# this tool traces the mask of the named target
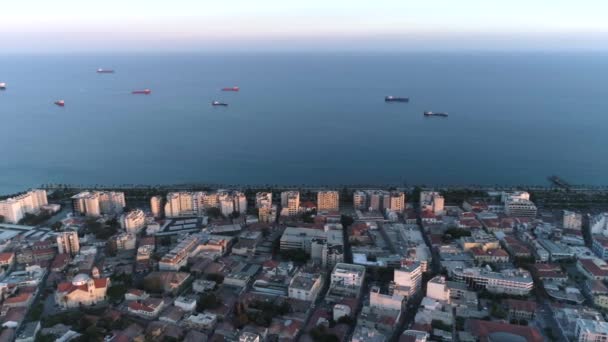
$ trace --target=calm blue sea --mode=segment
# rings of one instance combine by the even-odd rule
[[[0,193],[7,193],[46,183],[107,184],[147,184],[197,182],[217,183],[294,184],[396,183],[421,184],[546,184],[546,177],[554,173],[571,182],[581,184],[608,184],[608,59],[606,54],[498,53],[417,53],[396,55],[350,54],[173,55],[85,56],[0,56],[0,82],[7,82],[8,90],[0,92]],[[410,104],[385,104],[384,95],[410,96]],[[447,119],[422,117],[425,110],[450,112]],[[152,95],[130,95],[131,89],[151,88]],[[212,108],[209,103],[215,99],[230,103],[228,108]],[[221,93],[220,87],[240,85],[239,93]],[[116,74],[96,74],[99,67],[116,69]],[[52,104],[59,99],[67,101],[63,109]]]

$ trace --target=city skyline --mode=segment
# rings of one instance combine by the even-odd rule
[[[469,0],[460,2],[440,1],[426,3],[386,0],[372,3],[361,1],[334,1],[329,4],[318,0],[297,4],[268,0],[253,3],[237,0],[229,3],[182,1],[169,5],[156,1],[151,2],[131,1],[127,3],[111,0],[97,6],[70,0],[61,0],[50,3],[37,0],[4,4],[1,16],[5,29],[0,35],[0,42],[7,52],[185,51],[300,50],[405,50],[512,49],[555,50],[584,49],[603,50],[608,40],[608,27],[602,15],[608,10],[608,5],[600,1],[590,0],[576,3],[567,1],[538,1],[531,3],[520,0],[502,3]]]

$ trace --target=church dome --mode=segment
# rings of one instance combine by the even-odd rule
[[[91,278],[86,274],[82,273],[77,275],[72,279],[72,284],[76,286],[79,286],[87,284],[87,283]]]

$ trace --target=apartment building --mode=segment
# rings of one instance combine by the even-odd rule
[[[114,215],[122,213],[123,209],[126,205],[124,194],[123,192],[103,191],[94,191],[92,192],[86,191],[72,196],[72,205],[73,213],[76,215],[96,217],[103,215]]]
[[[317,194],[317,211],[339,211],[339,191],[319,191]]]
[[[120,218],[120,223],[122,228],[124,229],[129,233],[137,234],[138,232],[146,226],[146,217],[144,212],[140,209],[136,209],[127,213],[122,214]]]
[[[162,196],[152,196],[150,200],[150,204],[151,212],[153,217],[158,218],[162,217],[164,215],[164,211],[163,200]]]
[[[20,195],[0,201],[0,216],[3,216],[5,222],[14,224],[19,222],[28,213],[33,214],[38,212],[42,206],[48,205],[46,190],[34,189]]]
[[[79,240],[78,233],[74,231],[69,231],[65,232],[60,232],[56,239],[57,243],[58,249],[59,254],[67,254],[76,255],[80,250]]]
[[[281,216],[293,216],[297,215],[300,211],[300,195],[298,191],[287,191],[281,193],[281,205],[282,209],[281,212]]]

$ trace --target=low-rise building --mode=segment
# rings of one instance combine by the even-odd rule
[[[298,272],[292,279],[289,284],[288,291],[288,297],[301,300],[314,302],[316,299],[323,285],[323,277],[319,274],[315,274],[304,272]]]
[[[150,319],[158,317],[161,311],[164,306],[164,301],[159,298],[149,298],[142,300],[132,301],[128,303],[127,308],[129,313],[145,318]]]
[[[75,276],[71,282],[65,282],[58,284],[55,295],[55,302],[64,308],[73,308],[83,306],[89,306],[94,305],[105,300],[108,287],[110,286],[110,278],[105,278],[93,279],[87,275],[82,273]]]

